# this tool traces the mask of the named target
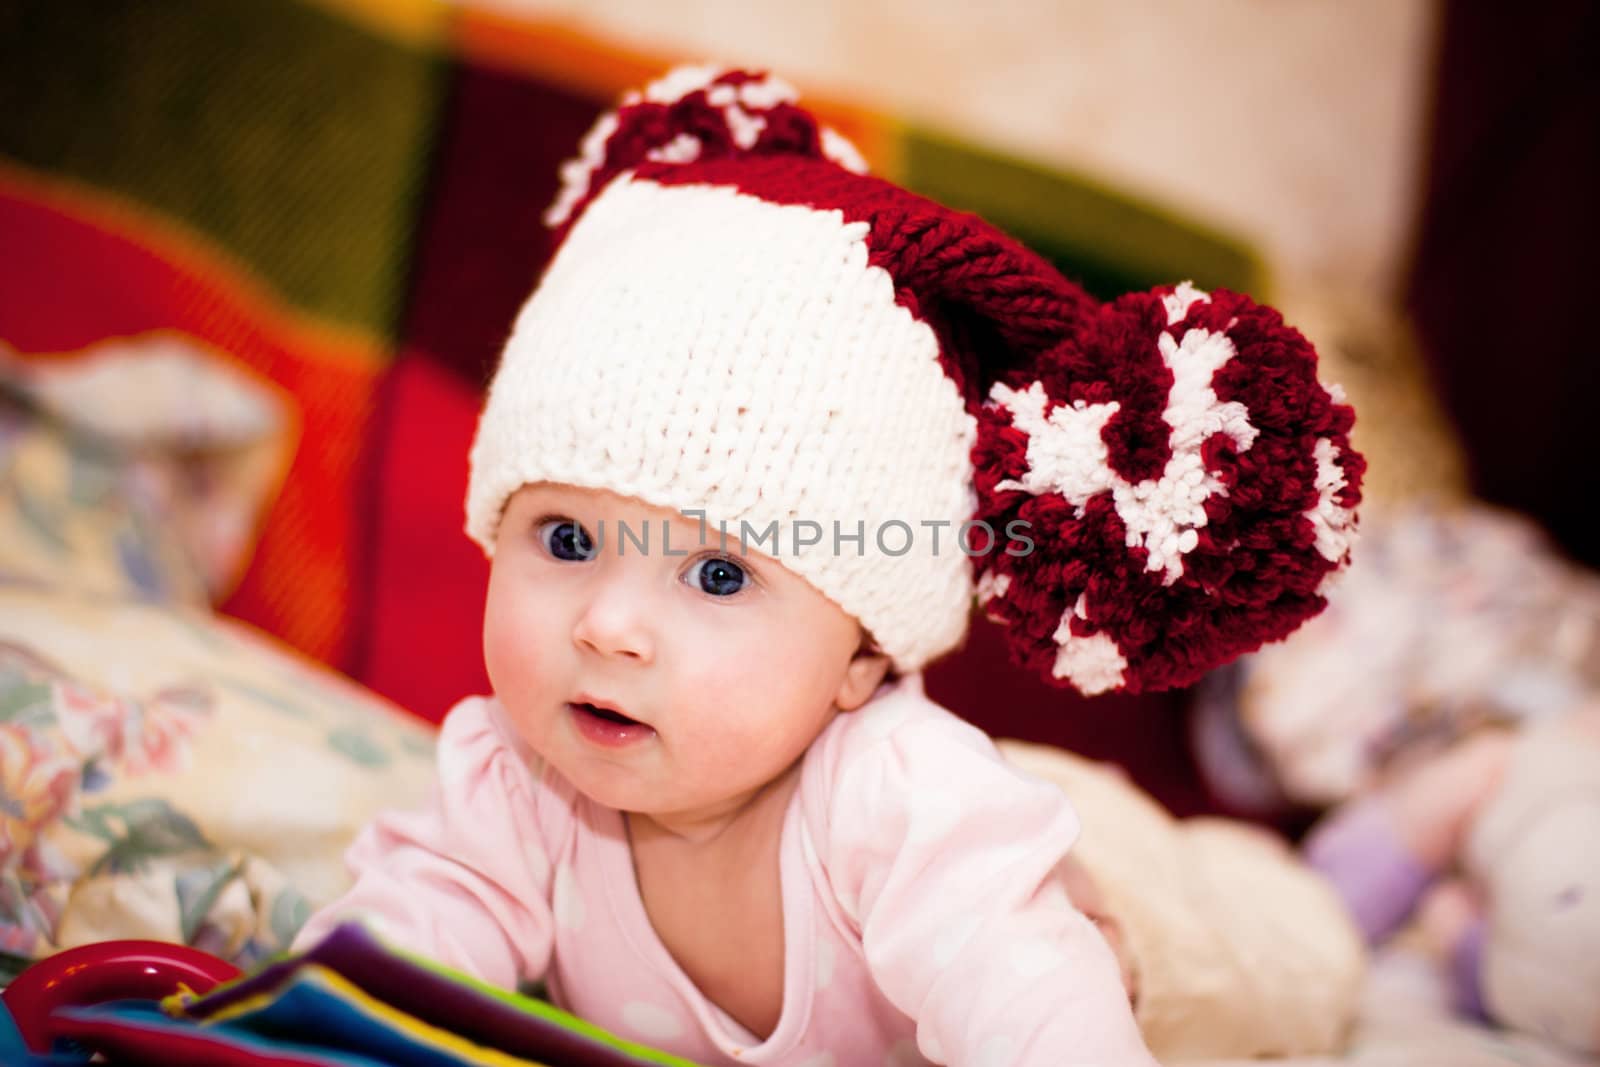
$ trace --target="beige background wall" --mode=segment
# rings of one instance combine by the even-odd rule
[[[752,4],[738,0],[464,0],[480,5],[562,19],[639,47],[769,67],[804,89],[844,94],[1016,153],[1087,172],[1225,225],[1253,241],[1286,284],[1329,283],[1347,296],[1389,298],[1395,289],[1408,249],[1425,129],[1437,0],[1022,0],[1000,4],[939,0],[795,0]]]

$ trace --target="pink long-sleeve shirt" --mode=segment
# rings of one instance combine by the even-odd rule
[[[555,1003],[610,1030],[704,1064],[903,1067],[930,1062],[979,1067],[1154,1064],[1137,1030],[1113,955],[1095,928],[1068,900],[1056,868],[1078,834],[1078,820],[1061,791],[1004,763],[987,736],[927,699],[917,674],[886,687],[861,709],[835,718],[806,754],[781,830],[780,869],[785,945],[783,1002],[777,1028],[763,1041],[701,995],[655,934],[638,890],[622,814],[592,802],[519,742],[494,699],[470,698],[455,706],[443,724],[438,746],[439,782],[430,807],[382,817],[361,833],[346,857],[357,880],[348,893],[312,918],[296,943],[304,947],[345,917],[366,919],[388,940],[504,987],[544,977]]]

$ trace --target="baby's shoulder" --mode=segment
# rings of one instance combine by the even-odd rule
[[[474,795],[485,809],[505,809],[522,813],[532,810],[538,817],[548,837],[563,824],[572,822],[577,793],[570,783],[527,746],[517,735],[501,703],[493,697],[473,696],[456,703],[442,721],[437,746],[439,787],[443,791]]]
[[[936,772],[936,768],[952,763],[997,762],[1001,759],[993,741],[985,733],[926,696],[920,675],[909,675],[886,685],[858,710],[838,715],[813,745],[807,760],[828,772],[830,778],[875,767],[893,766],[910,773]]]
[[[979,867],[1013,860],[1020,855],[1051,862],[1070,847],[1080,830],[1077,816],[1062,791],[1006,761],[988,735],[927,698],[915,680],[882,692],[863,708],[837,717],[809,754],[802,779],[805,827],[817,867],[847,917],[858,918],[862,891],[899,871],[972,862]]]
[[[1016,802],[1019,797],[1038,793],[1038,781],[1004,760],[991,737],[926,696],[919,676],[912,675],[884,688],[859,710],[838,715],[808,753],[801,782],[812,827],[820,830],[844,820],[902,819],[914,814],[910,810],[930,806],[943,810],[954,806],[985,807]]]

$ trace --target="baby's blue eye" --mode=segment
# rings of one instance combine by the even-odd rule
[[[690,581],[706,594],[721,597],[730,596],[742,589],[748,579],[743,568],[731,560],[719,557],[710,557],[693,563],[690,573]]]
[[[540,525],[538,535],[545,548],[554,558],[564,561],[583,561],[593,558],[595,554],[594,544],[587,531],[579,524],[570,520],[551,520]]]

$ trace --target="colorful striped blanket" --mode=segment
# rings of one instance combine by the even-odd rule
[[[95,1052],[128,1067],[204,1064],[208,1067],[272,1064],[323,1067],[690,1067],[686,1061],[621,1039],[533,997],[505,992],[423,959],[387,948],[357,925],[345,925],[303,954],[281,959],[199,997],[184,991],[163,1000],[123,1000],[85,1007],[56,1008],[53,1018],[59,1051],[49,1056],[30,1055],[0,1017],[0,1061],[15,1067],[88,1064]]]

